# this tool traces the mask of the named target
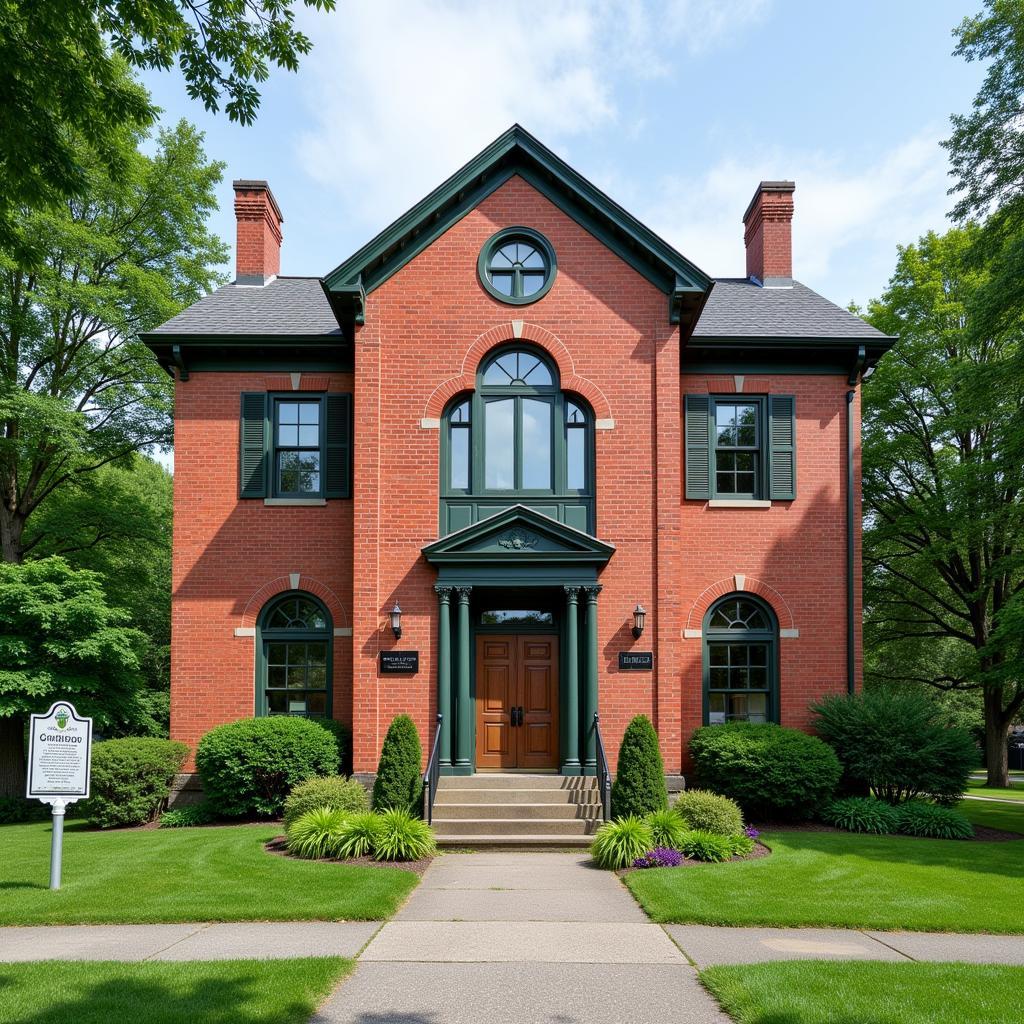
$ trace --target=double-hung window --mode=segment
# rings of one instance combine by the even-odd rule
[[[756,401],[733,401],[715,400],[714,405],[714,488],[716,496],[755,499],[761,497],[761,418],[760,403]]]
[[[300,400],[276,398],[274,402],[274,453],[273,466],[275,495],[281,497],[322,497],[321,474],[322,439],[321,432],[322,419],[320,398]]]

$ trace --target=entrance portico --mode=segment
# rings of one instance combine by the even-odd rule
[[[424,547],[424,557],[439,570],[435,590],[439,601],[438,676],[438,710],[441,715],[441,774],[468,775],[508,759],[510,729],[525,729],[533,707],[534,740],[513,740],[530,751],[517,766],[536,770],[547,745],[553,747],[551,762],[562,775],[595,775],[596,751],[592,722],[598,707],[598,572],[614,553],[614,547],[523,505],[515,505]],[[489,692],[482,675],[488,659],[478,654],[478,637],[505,637],[507,642],[491,651]],[[486,754],[481,737],[481,703],[486,695],[488,727],[493,743]],[[557,697],[546,712],[539,681],[543,675],[549,688],[557,679]],[[531,668],[536,692],[530,697],[513,700],[508,695],[523,695]],[[539,643],[523,646],[527,639],[548,636],[551,640],[545,656]],[[549,740],[539,740],[544,721],[552,731]]]

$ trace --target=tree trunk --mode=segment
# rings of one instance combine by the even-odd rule
[[[0,557],[4,563],[21,564],[23,560],[22,540],[25,523],[25,518],[18,511],[12,512],[7,508],[0,505]]]
[[[1004,788],[1009,787],[1008,754],[1008,738],[1013,715],[1007,714],[1003,707],[1002,688],[986,687],[984,691],[985,747],[987,774],[987,785],[991,787]]]
[[[0,717],[0,797],[24,797],[26,789],[26,769],[24,745],[24,721],[20,715]]]

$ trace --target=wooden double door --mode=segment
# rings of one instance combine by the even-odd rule
[[[550,769],[558,767],[558,638],[553,635],[478,635],[476,658],[476,763],[477,769]]]

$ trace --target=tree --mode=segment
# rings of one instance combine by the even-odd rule
[[[122,130],[114,138],[125,173],[116,181],[83,142],[75,149],[88,181],[87,194],[54,207],[20,213],[19,228],[41,259],[29,265],[15,251],[0,249],[0,555],[3,561],[17,563],[36,550],[62,550],[49,528],[25,532],[31,517],[45,500],[105,465],[123,462],[135,451],[171,442],[172,383],[138,338],[138,332],[156,326],[199,297],[220,279],[211,267],[226,259],[225,246],[205,228],[223,165],[206,160],[200,133],[183,121],[173,129],[160,131],[152,157],[138,151],[148,138],[145,132]]]
[[[139,712],[136,698],[141,686],[140,660],[146,637],[127,625],[128,613],[108,605],[98,573],[73,569],[61,558],[51,558],[18,565],[0,563],[0,797],[25,795],[24,725],[27,714],[44,712],[55,699],[71,700],[81,714],[94,717],[98,728],[114,732],[130,729]]]
[[[985,745],[990,785],[1007,785],[1007,734],[1024,704],[1024,672],[1020,631],[1013,628],[1024,613],[1024,375],[1020,374],[1021,328],[983,336],[972,321],[974,302],[987,286],[990,273],[974,263],[980,228],[970,224],[941,236],[931,233],[900,251],[896,270],[883,297],[870,305],[867,319],[878,328],[901,339],[864,385],[863,473],[866,528],[864,539],[867,644],[887,652],[873,663],[884,679],[980,693],[985,719]]]
[[[87,195],[89,170],[80,163],[76,138],[85,141],[115,180],[127,169],[117,139],[125,131],[144,130],[157,114],[147,95],[124,74],[124,66],[166,70],[178,63],[190,96],[216,112],[225,96],[228,118],[246,125],[254,121],[259,103],[258,84],[267,80],[271,64],[293,71],[312,45],[294,26],[296,0],[146,0],[0,0],[0,240],[11,241],[17,210]],[[335,0],[301,0],[304,7],[332,11]]]

